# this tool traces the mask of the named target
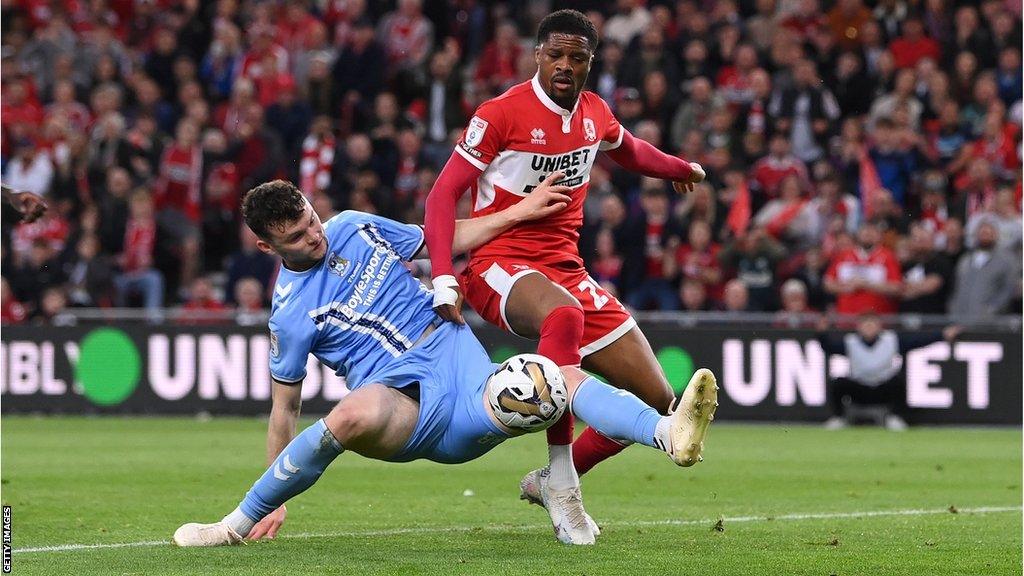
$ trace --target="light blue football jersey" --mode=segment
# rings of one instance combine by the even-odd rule
[[[432,295],[405,267],[403,262],[412,259],[424,246],[423,228],[356,211],[345,211],[323,224],[328,245],[325,258],[316,266],[304,272],[291,271],[282,266],[276,283],[269,326],[271,331],[270,370],[274,379],[287,383],[298,382],[305,377],[308,354],[312,354],[346,380],[350,389],[359,388],[367,376],[385,367],[413,345],[428,326],[439,319],[432,309]]]

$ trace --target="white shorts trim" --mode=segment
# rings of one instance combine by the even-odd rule
[[[523,277],[529,274],[543,274],[539,271],[532,269],[527,269],[517,272],[513,275],[508,274],[499,264],[495,262],[481,275],[484,280],[494,291],[500,295],[499,313],[506,329],[511,333],[522,338],[527,338],[519,334],[514,331],[507,319],[506,312],[506,306],[509,295],[515,283]]]
[[[631,317],[629,319],[613,330],[604,336],[586,346],[580,349],[580,356],[584,357],[594,353],[608,346],[623,336],[637,325],[635,319]]]

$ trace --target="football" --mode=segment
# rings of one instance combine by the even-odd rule
[[[536,354],[520,354],[505,360],[488,380],[487,396],[492,410],[501,423],[514,430],[532,432],[546,429],[561,418],[567,406],[567,388],[561,372],[556,364],[547,358]]]

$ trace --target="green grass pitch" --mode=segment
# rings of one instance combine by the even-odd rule
[[[573,548],[556,543],[543,510],[517,500],[519,478],[547,458],[542,434],[507,442],[480,460],[461,466],[378,463],[348,453],[339,458],[312,489],[291,502],[288,521],[277,541],[221,549],[177,549],[169,544],[170,534],[184,521],[214,521],[231,509],[263,470],[264,421],[257,419],[6,417],[2,420],[2,501],[12,509],[14,574],[332,574],[685,575],[1021,575],[1021,433],[1019,429],[916,428],[900,435],[870,428],[830,432],[806,426],[771,425],[755,426],[716,423],[707,442],[705,463],[681,470],[656,451],[634,446],[584,477],[585,503],[604,531],[596,546]]]

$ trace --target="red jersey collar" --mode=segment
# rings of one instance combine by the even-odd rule
[[[543,105],[551,111],[563,117],[571,118],[578,108],[580,99],[578,97],[572,111],[566,110],[554,102],[546,93],[541,86],[539,80],[539,70],[530,81],[534,92]]]

